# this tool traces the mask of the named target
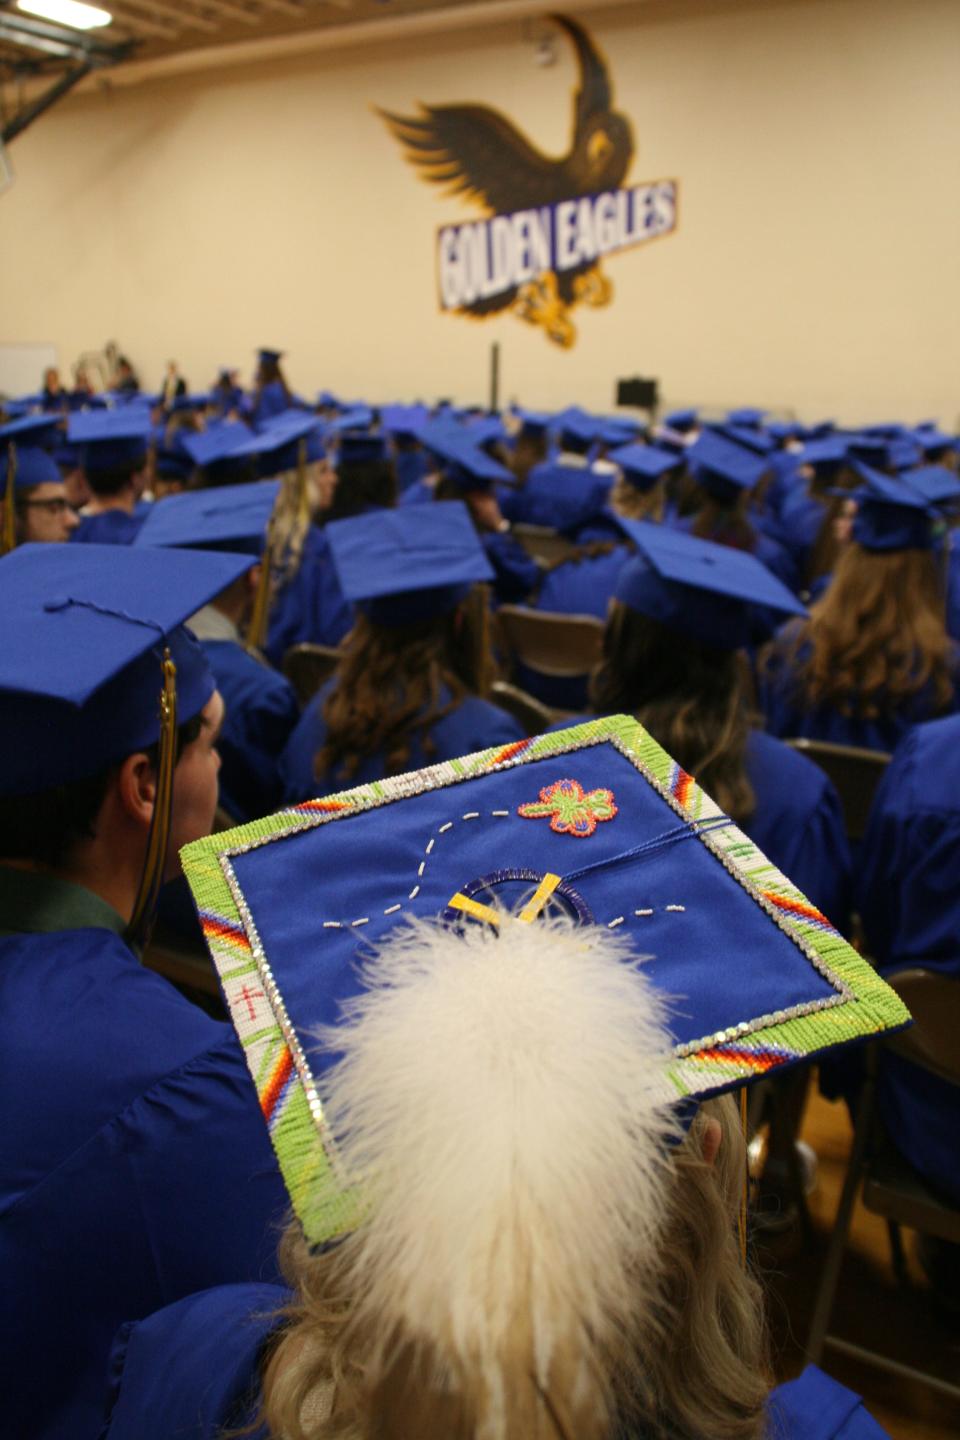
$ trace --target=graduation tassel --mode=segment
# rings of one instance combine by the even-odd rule
[[[17,462],[15,445],[11,441],[8,446],[7,476],[3,504],[2,529],[0,533],[0,554],[5,555],[16,547],[15,486]]]
[[[126,932],[126,938],[131,947],[142,948],[148,938],[158,894],[162,881],[170,830],[174,770],[176,765],[177,719],[176,667],[171,657],[169,648],[165,647],[162,664],[163,684],[160,700],[160,730],[158,748],[156,796],[143,869],[131,919]]]
[[[310,517],[310,513],[307,478],[307,443],[305,437],[299,442],[297,458],[294,513],[295,517],[295,533],[301,535],[305,533]]]
[[[259,578],[250,620],[247,627],[246,640],[247,649],[262,650],[267,636],[267,625],[270,605],[272,536],[269,531],[260,564]]]

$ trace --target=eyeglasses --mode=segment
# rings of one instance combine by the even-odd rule
[[[22,508],[39,508],[45,510],[52,516],[63,516],[68,510],[77,513],[77,508],[64,498],[52,498],[48,499],[29,499],[19,502]]]

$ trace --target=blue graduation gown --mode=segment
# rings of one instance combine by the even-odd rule
[[[220,1440],[224,1430],[251,1423],[257,1411],[260,1367],[266,1342],[279,1323],[275,1313],[289,1300],[289,1293],[278,1287],[233,1284],[191,1296],[120,1332],[112,1349],[107,1421],[101,1440]],[[775,1388],[768,1397],[769,1440],[885,1440],[886,1434],[865,1410],[861,1398],[811,1365],[797,1379]],[[257,1428],[249,1440],[264,1440],[264,1430]]]
[[[552,528],[574,537],[599,516],[613,483],[614,472],[599,472],[591,466],[566,462],[562,456],[555,461],[545,461],[531,468],[524,485],[502,500],[501,504],[505,517],[512,523],[530,524]]]
[[[479,535],[482,545],[495,574],[493,584],[494,601],[499,604],[524,604],[539,581],[540,571],[536,563],[510,534],[486,532]]]
[[[336,647],[352,627],[354,619],[353,608],[343,595],[330,554],[329,544],[324,530],[312,525],[307,533],[298,569],[278,590],[272,602],[265,651],[272,664],[279,668],[288,649],[294,644],[311,643]]]
[[[254,427],[258,427],[273,416],[289,409],[291,402],[284,387],[280,381],[273,381],[263,387],[252,408],[250,419]]]
[[[202,640],[202,645],[227,709],[218,747],[221,756],[220,787],[222,803],[230,815],[241,822],[271,813],[280,804],[281,788],[278,759],[299,717],[299,704],[290,681],[249,654],[240,643],[229,640]]]
[[[428,503],[432,503],[436,498],[434,485],[426,483],[426,478],[422,476],[409,483],[398,495],[398,506],[404,506]]]
[[[138,533],[148,512],[148,506],[141,501],[133,514],[117,509],[81,517],[80,521],[70,538],[73,543],[118,544],[131,544]]]
[[[947,568],[947,587],[946,624],[948,632],[954,640],[960,641],[960,546],[956,542],[956,532],[953,532],[950,547],[945,556],[945,561]]]
[[[304,711],[281,758],[280,765],[286,803],[294,803],[382,779],[386,774],[384,757],[378,754],[364,762],[355,776],[348,779],[328,776],[320,782],[314,776],[314,758],[324,743],[326,732],[322,709],[336,682],[331,678]],[[523,729],[514,718],[488,701],[469,695],[435,724],[429,734],[434,748],[428,756],[418,738],[412,744],[409,770],[415,770],[432,763],[452,759],[489,747],[509,744],[524,737]],[[449,693],[441,693],[441,705],[449,701]]]
[[[774,652],[758,674],[758,699],[770,732],[781,737],[812,739],[888,752],[893,751],[899,741],[913,725],[933,718],[933,699],[928,690],[922,691],[894,713],[870,720],[844,715],[833,706],[825,705],[809,708],[797,692],[795,678],[796,666],[802,664],[809,651],[802,647],[794,664],[788,664],[784,654]],[[957,710],[960,696],[956,683],[950,713]],[[778,644],[783,642],[786,630],[782,628],[777,637]]]
[[[93,927],[0,935],[0,1084],[7,1101],[0,1133],[0,1267],[4,1321],[4,1428],[7,1434],[49,1440],[95,1440],[102,1418],[104,1375],[111,1339],[123,1320],[139,1318],[201,1287],[239,1280],[276,1279],[277,1226],[287,1210],[286,1197],[240,1046],[230,1027],[214,1021],[139,962],[114,929]],[[18,888],[39,883],[12,871]]]
[[[583,614],[605,619],[622,567],[632,554],[628,548],[621,544],[608,553],[575,561],[567,561],[547,572],[543,579],[535,605],[537,610],[568,615]]]
[[[857,899],[872,957],[883,976],[914,967],[933,969],[960,984],[960,715],[916,726],[900,744],[878,790],[862,846],[858,871]],[[960,1090],[891,1054],[881,1053],[878,1098],[886,1129],[905,1157],[922,1174],[960,1205]]]
[[[396,450],[392,456],[399,489],[401,494],[426,476],[431,468],[428,456],[423,450],[415,449],[411,450]]]

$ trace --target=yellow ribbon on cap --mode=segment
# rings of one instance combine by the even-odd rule
[[[156,795],[148,839],[146,855],[131,919],[126,932],[128,943],[141,947],[147,939],[163,875],[170,832],[174,772],[176,764],[177,715],[176,667],[171,657],[169,648],[165,647],[162,663],[163,685],[160,698],[160,728],[158,750]]]

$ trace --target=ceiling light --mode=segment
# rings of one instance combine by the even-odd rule
[[[87,30],[109,25],[113,16],[106,10],[84,3],[80,0],[17,0],[17,8],[22,11],[79,30]]]

